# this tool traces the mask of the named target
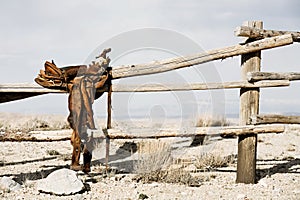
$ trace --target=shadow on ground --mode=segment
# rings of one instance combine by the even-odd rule
[[[12,174],[6,174],[0,175],[0,177],[8,176],[13,176],[15,181],[19,183],[19,184],[23,184],[25,181],[30,180],[37,180],[42,179],[46,177],[51,173],[59,169],[65,168],[69,168],[69,165],[60,165],[56,166],[48,166],[52,168],[44,170],[43,169],[39,171],[33,172],[24,173]]]
[[[296,159],[286,159],[278,160],[274,159],[266,160],[258,160],[258,162],[260,161],[264,162],[261,164],[257,164],[258,166],[261,165],[275,165],[271,167],[264,169],[257,169],[256,176],[258,181],[261,179],[265,177],[271,176],[278,173],[300,173],[299,171],[300,169],[300,159],[298,158],[294,158]],[[276,163],[277,161],[277,165]]]
[[[110,167],[115,167],[119,169],[119,171],[126,172],[128,173],[133,172],[134,168],[134,164],[135,160],[129,160],[117,162],[114,161],[122,160],[131,156],[132,156],[132,154],[136,153],[138,148],[136,143],[132,142],[126,142],[121,146],[119,147],[115,154],[109,156]],[[97,165],[105,163],[105,158],[101,158],[103,159],[95,160],[92,163],[92,165]]]
[[[28,160],[13,162],[2,162],[0,163],[0,167],[3,166],[8,166],[15,165],[24,164],[38,162],[44,161],[57,159],[57,158],[55,155],[54,157],[42,158],[38,159]]]
[[[262,166],[272,166],[261,169],[257,169],[256,174],[256,179],[257,183],[260,179],[279,173],[300,173],[300,159],[298,158],[279,159],[261,160],[257,160],[257,167]],[[134,153],[137,152],[137,144],[133,142],[125,142],[122,146],[121,145],[114,155],[110,155],[109,159],[110,167],[115,167],[123,173],[130,173],[134,171],[134,165],[137,160],[123,160],[129,157]],[[7,176],[11,176],[15,177],[14,180],[21,184],[28,180],[37,180],[42,179],[46,177],[51,173],[59,169],[65,168],[69,168],[69,165],[45,165],[42,167],[47,169],[41,169],[40,171],[24,173],[18,173],[14,174],[12,173],[4,174],[0,175],[0,177]],[[2,166],[16,165],[20,165],[30,163],[39,162],[47,160],[53,160],[59,158],[56,156],[52,157],[23,161],[4,163],[6,162],[0,162],[0,170]],[[220,169],[211,169],[217,172],[222,172],[235,173],[237,170],[218,168]],[[92,165],[97,165],[105,163],[105,158],[92,161]],[[91,177],[101,175],[101,173],[93,172],[90,175]],[[92,183],[95,179],[90,179]]]

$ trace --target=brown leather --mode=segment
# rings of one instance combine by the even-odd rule
[[[91,160],[92,158],[93,142],[92,138],[88,136],[87,129],[95,129],[95,125],[93,115],[92,105],[95,99],[101,96],[103,92],[98,92],[95,90],[105,87],[106,84],[110,84],[110,78],[108,65],[110,61],[109,57],[106,57],[106,53],[110,52],[110,49],[105,49],[100,56],[99,62],[93,62],[88,68],[84,65],[72,66],[61,68],[59,68],[53,63],[46,61],[45,66],[45,71],[41,70],[35,81],[42,86],[48,88],[65,90],[69,92],[68,104],[69,112],[68,121],[73,131],[71,137],[71,143],[73,147],[71,169],[76,170],[82,170],[86,173],[90,172]],[[83,161],[84,159],[83,168],[80,164],[80,156],[82,149],[83,146]],[[84,143],[81,143],[83,139]]]

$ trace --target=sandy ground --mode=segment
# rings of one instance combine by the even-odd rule
[[[0,177],[7,176],[11,176],[22,185],[22,189],[14,192],[4,191],[0,191],[0,199],[142,199],[148,197],[148,199],[265,199],[300,199],[300,131],[299,126],[290,126],[286,132],[281,134],[262,134],[258,136],[257,170],[258,184],[236,184],[236,162],[227,167],[212,169],[208,169],[204,171],[190,170],[190,173],[194,176],[201,176],[202,180],[197,187],[191,187],[187,185],[155,182],[147,183],[138,182],[134,180],[135,175],[132,171],[134,162],[138,157],[138,153],[129,152],[121,148],[125,141],[117,140],[111,141],[110,164],[115,169],[108,173],[103,172],[103,167],[105,151],[105,147],[104,143],[99,143],[94,151],[92,172],[89,176],[79,172],[78,175],[88,186],[88,190],[83,193],[69,196],[57,196],[38,192],[36,188],[38,181],[57,169],[69,167],[72,148],[69,141],[53,142],[0,142]],[[224,156],[237,154],[237,138],[225,139],[218,137],[206,138],[205,144],[201,146],[191,147],[192,138],[174,139],[166,139],[165,142],[169,142],[172,147],[172,156],[184,159],[193,159],[203,152],[216,153]],[[185,165],[187,170],[194,167],[192,163]],[[53,150],[57,151],[60,155],[50,155]]]

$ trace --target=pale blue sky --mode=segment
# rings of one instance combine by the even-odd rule
[[[157,0],[147,1],[107,1],[77,0],[67,1],[55,0],[47,1],[29,0],[25,1],[19,0],[6,1],[0,0],[0,66],[1,70],[0,83],[11,83],[32,82],[46,60],[54,59],[58,65],[63,66],[73,64],[81,64],[87,62],[97,48],[114,38],[127,32],[152,28],[174,32],[195,44],[193,47],[185,46],[184,51],[171,49],[157,49],[166,36],[154,38],[156,50],[140,50],[122,55],[112,54],[112,66],[129,63],[146,62],[174,56],[178,54],[190,53],[198,48],[203,51],[237,44],[244,40],[234,36],[233,30],[247,20],[263,20],[265,29],[289,30],[300,31],[300,1],[296,0],[275,1],[247,0],[236,1],[232,0],[224,1],[205,0],[177,1],[172,0],[162,1]],[[238,112],[239,90],[211,92],[205,91],[151,95],[147,94],[113,94],[113,107],[115,115],[133,116],[137,115],[146,116],[156,112],[155,116],[180,116],[198,113],[217,112],[229,114]],[[52,113],[67,114],[67,95],[47,95],[0,105],[0,112],[45,113]],[[263,89],[261,97],[261,112],[300,112],[300,100],[299,83],[294,82],[290,88]],[[218,80],[231,81],[240,80],[240,58],[237,57],[194,67],[201,70],[199,76],[195,76],[195,70],[184,70],[175,73],[176,77],[175,81],[208,81],[204,70],[213,68],[218,75]],[[262,71],[299,71],[299,59],[300,45],[296,43],[291,46],[270,50],[263,53]],[[173,74],[134,80],[140,83],[165,80],[169,80]],[[96,115],[103,115],[105,108],[105,97],[95,103]],[[129,43],[137,43],[137,38],[129,37]],[[125,41],[121,41],[115,47],[126,46]],[[144,40],[150,40],[146,34]],[[119,81],[126,85],[126,80]]]

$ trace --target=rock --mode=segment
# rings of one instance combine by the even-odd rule
[[[132,178],[129,176],[123,176],[125,177],[121,180],[122,182],[127,184],[132,182]]]
[[[247,196],[244,194],[238,194],[236,199],[239,200],[249,200]]]
[[[265,180],[263,179],[262,179],[258,181],[258,185],[262,186],[263,187],[267,187],[268,186]]]
[[[85,189],[84,185],[81,180],[77,177],[76,172],[68,169],[62,169],[55,171],[47,176],[48,177],[39,181],[37,187],[38,191],[57,195],[68,195],[75,194],[81,192]]]
[[[5,191],[16,191],[22,188],[22,187],[19,183],[15,182],[12,178],[4,176],[5,177],[0,178],[0,190]]]
[[[140,193],[138,199],[148,199],[149,198],[146,194]]]

